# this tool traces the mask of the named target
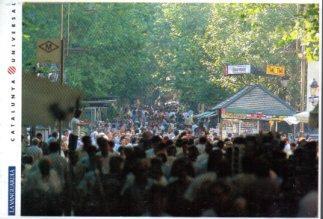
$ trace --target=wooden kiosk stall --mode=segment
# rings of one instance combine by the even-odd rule
[[[284,117],[293,115],[297,112],[287,103],[259,84],[251,85],[245,87],[235,94],[222,102],[221,102],[202,115],[217,115],[219,135],[222,139],[227,137],[230,133],[233,136],[252,134],[256,134],[260,131],[268,131],[273,130],[278,131],[278,122],[284,122]]]

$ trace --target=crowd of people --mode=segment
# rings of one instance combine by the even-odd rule
[[[177,120],[171,121],[172,116],[161,117],[158,124],[143,126],[147,121],[142,117],[133,117],[128,125],[112,123],[98,126],[91,134],[81,136],[80,127],[88,124],[78,118],[81,112],[77,112],[71,123],[71,132],[63,132],[60,142],[56,132],[52,133],[50,138],[45,141],[39,132],[24,149],[22,157],[22,215],[39,215],[58,216],[62,215],[89,216],[204,216],[237,217],[316,217],[318,213],[318,142],[301,139],[294,143],[290,143],[286,136],[271,132],[222,140],[202,126],[193,127],[183,121],[184,126],[182,130],[169,124],[177,124]],[[138,120],[141,125],[133,126]]]
[[[107,122],[99,121],[91,126],[91,129],[101,132],[106,132],[112,130],[132,129],[136,130],[144,128],[151,130],[155,134],[161,134],[166,132],[170,129],[184,129],[185,127],[193,124],[193,110],[183,111],[176,102],[170,102],[164,104],[149,106],[142,106],[130,105],[126,107],[122,107],[119,112],[115,115],[113,119]]]

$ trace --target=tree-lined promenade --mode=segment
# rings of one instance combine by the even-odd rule
[[[92,3],[49,4],[23,3],[23,74],[33,79],[23,81],[23,88],[30,93],[23,98],[23,112],[32,112],[23,117],[22,155],[21,188],[21,215],[28,216],[168,216],[243,217],[318,217],[318,171],[319,167],[318,142],[304,133],[297,136],[260,129],[260,119],[265,118],[271,131],[274,123],[277,131],[280,115],[294,115],[294,111],[303,111],[305,107],[306,61],[319,61],[319,6],[315,4],[204,4]],[[256,74],[250,70],[244,74],[225,77],[224,70],[226,65],[239,65],[237,72],[246,68],[264,72],[267,66],[282,66],[289,81],[282,87],[282,78]],[[61,66],[38,63],[36,52],[39,40],[44,60],[49,52],[56,50]],[[208,119],[202,119],[196,113],[212,107],[212,111],[206,111]],[[252,84],[260,84],[274,94],[259,87],[237,91]],[[246,117],[228,116],[231,112],[245,113]],[[84,114],[93,114],[94,121],[86,121]],[[228,103],[239,105],[227,113]],[[50,118],[54,118],[58,127],[50,127]],[[313,98],[319,99],[314,94],[319,88],[312,85]],[[103,119],[101,108],[111,115]],[[284,114],[273,113],[280,105]],[[64,78],[56,78],[60,69],[64,74]],[[60,55],[58,48],[63,46],[66,50]],[[69,120],[69,127],[62,127],[65,120]],[[224,126],[223,119],[227,119],[230,127]],[[260,106],[260,98],[265,109],[250,106]],[[253,101],[236,101],[243,98]],[[67,114],[74,114],[70,121]],[[234,134],[234,126],[240,130]],[[38,76],[49,78],[53,83]],[[265,116],[275,114],[278,118]],[[269,113],[258,112],[268,109]],[[251,119],[257,120],[252,124]]]

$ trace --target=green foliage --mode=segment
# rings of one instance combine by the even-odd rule
[[[199,104],[214,105],[242,87],[251,83],[260,83],[282,97],[287,96],[290,103],[297,108],[299,101],[299,60],[296,49],[289,52],[284,51],[302,34],[302,41],[306,44],[307,58],[316,60],[318,56],[318,5],[307,5],[303,13],[299,13],[299,6],[291,4],[157,4],[131,3],[127,4],[113,3],[88,4],[80,3],[71,3],[69,15],[69,32],[67,33],[67,16],[68,4],[64,5],[65,12],[64,21],[64,37],[69,39],[68,46],[68,53],[65,64],[65,74],[69,85],[83,90],[87,97],[94,97],[111,95],[116,96],[121,103],[129,103],[139,99],[145,103],[152,103],[159,98],[178,98],[185,106],[196,109]],[[25,71],[36,64],[35,44],[38,39],[58,38],[60,34],[60,4],[37,4],[25,3],[23,10],[23,63]],[[284,65],[290,80],[288,89],[281,88],[278,78],[252,75],[233,77],[223,77],[223,68],[225,64],[250,64],[265,69],[266,64]]]
[[[297,12],[294,19],[294,27],[285,30],[285,34],[282,39],[282,43],[289,43],[293,41],[298,40],[306,47],[305,51],[306,53],[306,57],[308,61],[319,61],[319,4],[308,4],[306,5],[298,5]]]

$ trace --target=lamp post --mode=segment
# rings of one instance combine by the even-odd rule
[[[61,18],[60,33],[61,50],[60,75],[60,84],[63,85],[64,81],[64,46],[64,6],[65,5],[61,4],[61,11],[60,9],[61,14]],[[62,120],[59,120],[59,125],[58,129],[59,137],[59,144],[61,144],[62,136],[61,138],[62,132]],[[60,148],[59,153],[61,153],[61,149]]]
[[[298,54],[300,59],[300,79],[301,84],[300,89],[300,110],[303,112],[305,109],[306,97],[305,93],[306,87],[306,53],[305,46],[301,41],[301,39],[302,35],[299,35],[298,34],[296,43],[297,43],[296,47],[296,51],[300,54]],[[304,6],[299,4],[298,6],[297,4],[297,12],[299,13],[303,13],[305,12],[305,8]],[[304,133],[304,124],[302,121],[300,124],[300,133],[303,137]]]
[[[314,78],[312,82],[310,85],[310,94],[311,96],[309,98],[310,101],[313,106],[316,106],[318,104],[319,100],[318,94],[317,96],[319,90],[319,86],[316,80]]]
[[[310,90],[311,96],[316,96],[317,94],[319,85],[318,84],[316,80],[314,78],[310,86]]]
[[[285,89],[288,85],[289,77],[287,76],[283,76],[281,79],[281,84]]]
[[[280,81],[281,85],[283,88],[283,92],[284,100],[288,102],[288,93],[287,88],[289,80],[289,77],[285,75],[286,76],[281,77]]]

